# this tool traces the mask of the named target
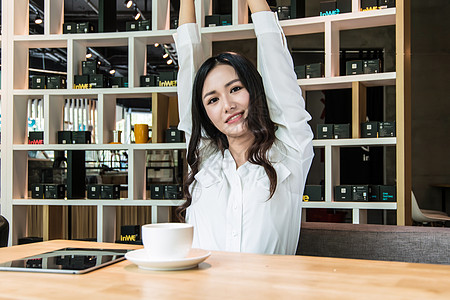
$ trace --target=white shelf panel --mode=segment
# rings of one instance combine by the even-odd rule
[[[307,91],[320,90],[339,89],[352,88],[352,82],[360,82],[368,87],[379,86],[388,86],[396,84],[396,72],[387,72],[385,73],[364,74],[356,75],[352,75],[332,77],[328,77],[303,79],[299,79],[298,83],[303,90]]]
[[[82,41],[88,47],[109,47],[128,46],[128,40],[132,37],[145,40],[147,44],[156,43],[174,43],[173,36],[172,36],[177,30],[159,30],[157,31],[134,31],[122,32],[100,33],[76,34],[39,35],[18,35],[14,36],[14,41],[22,46],[31,48],[50,47],[67,47],[67,41],[71,40],[78,41]]]
[[[369,138],[347,139],[323,139],[313,140],[313,147],[323,147],[327,146],[340,147],[368,146],[395,146],[397,142],[396,137],[388,137],[384,138]]]
[[[117,200],[103,200],[81,199],[77,200],[55,199],[13,199],[13,205],[42,205],[73,206],[96,206],[100,205],[105,206],[178,206],[183,204],[185,200],[127,200],[123,199]]]
[[[279,21],[286,36],[295,35],[299,35],[325,32],[325,22],[331,22],[336,29],[340,30],[344,30],[364,28],[382,26],[395,25],[396,8],[390,8],[381,10],[350,13],[346,13],[337,15],[325,16],[321,16]],[[253,24],[240,24],[242,25],[228,26],[207,27],[201,28],[201,33],[207,36],[213,41],[237,40],[244,39],[251,39],[255,37]]]
[[[20,145],[13,145],[13,150],[22,151],[50,151],[57,150],[61,151],[66,150],[84,150],[88,151],[101,150],[181,150],[186,149],[186,143],[147,143],[145,144],[64,144],[32,145],[28,144]]]
[[[67,38],[61,35],[15,35],[14,38],[14,43],[22,47],[35,48],[67,48]]]
[[[318,202],[309,201],[307,202],[302,202],[302,208],[319,208],[342,209],[380,209],[393,210],[397,209],[397,202],[324,202],[326,201]]]
[[[151,93],[157,93],[164,94],[168,96],[175,96],[177,91],[177,87],[138,87],[134,88],[110,88],[88,89],[22,89],[24,90],[18,89],[14,90],[14,95],[38,96],[42,97],[45,95],[49,95],[62,96],[70,98],[72,97],[89,98],[96,98],[99,94],[116,96],[122,98],[149,97]]]

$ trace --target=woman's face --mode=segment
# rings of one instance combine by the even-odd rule
[[[249,97],[249,93],[240,80],[233,67],[226,65],[218,65],[210,71],[205,80],[202,92],[202,101],[208,116],[217,129],[229,138],[236,138],[245,136],[250,133],[246,124],[246,119],[248,115]]]

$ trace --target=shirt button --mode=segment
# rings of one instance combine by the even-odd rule
[[[236,210],[237,208],[237,204],[234,204],[233,208]]]
[[[236,231],[233,231],[232,234],[233,237],[236,237],[237,235]]]

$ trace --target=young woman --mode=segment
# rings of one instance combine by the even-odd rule
[[[312,141],[313,135],[308,123],[310,116],[306,111],[285,39],[275,13],[271,12],[265,0],[248,0],[258,44],[258,63],[261,75],[247,59],[235,53],[224,53],[208,59],[200,66],[204,59],[199,29],[195,22],[194,0],[181,0],[180,13],[180,25],[175,36],[180,68],[178,78],[178,95],[180,118],[179,129],[185,132],[188,145],[187,159],[190,169],[185,185],[186,202],[181,208],[181,215],[185,214],[185,221],[194,225],[194,236],[193,247],[214,250],[278,254],[295,254],[300,230],[302,193],[313,156]]]

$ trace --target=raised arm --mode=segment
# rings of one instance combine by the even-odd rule
[[[194,5],[195,0],[181,0],[180,3],[179,20],[179,24],[180,26],[187,23],[196,23],[195,14],[195,3]]]
[[[299,153],[301,160],[308,160],[313,157],[312,142],[313,135],[310,127],[307,122],[312,118],[305,109],[305,103],[294,71],[292,58],[287,46],[286,40],[279,23],[275,14],[269,11],[269,8],[265,0],[247,0],[251,10],[257,39],[258,67],[263,79],[265,91],[267,97],[271,120],[279,126],[276,135],[279,140]]]
[[[270,11],[270,8],[266,0],[247,0],[251,13],[254,13],[262,11]]]
[[[195,0],[181,0],[179,18],[180,24],[174,37],[176,45],[178,56],[179,71],[177,84],[178,98],[178,102],[180,121],[178,129],[185,132],[186,140],[188,145],[192,129],[191,101],[192,103],[192,91],[195,75],[204,58],[199,29],[196,23],[195,12]]]

